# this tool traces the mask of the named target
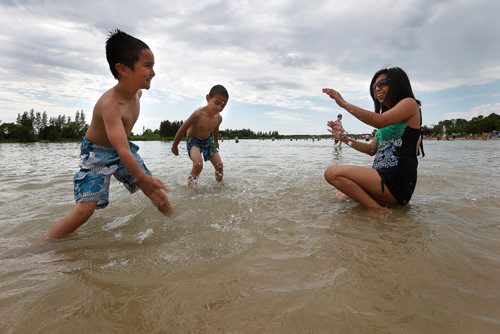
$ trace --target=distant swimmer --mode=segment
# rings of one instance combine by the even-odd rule
[[[182,125],[177,132],[172,145],[171,150],[174,155],[178,156],[178,145],[182,137],[187,133],[187,151],[189,156],[192,161],[192,169],[188,178],[188,185],[196,184],[198,178],[203,168],[203,162],[209,160],[215,168],[215,179],[220,182],[223,178],[223,164],[220,156],[218,152],[219,145],[218,141],[219,133],[219,127],[222,121],[222,116],[220,115],[227,103],[229,98],[228,92],[224,86],[220,85],[214,85],[206,96],[207,105],[196,109],[186,121]]]
[[[342,121],[341,123],[342,118],[342,114],[338,114],[337,117],[337,124],[338,124],[340,129],[343,130]],[[335,144],[337,148],[341,148],[342,143],[339,139],[335,138],[334,139],[334,146]]]

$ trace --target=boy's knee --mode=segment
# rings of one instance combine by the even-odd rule
[[[201,162],[194,162],[193,165],[193,169],[196,171],[201,172],[203,168],[203,163]]]
[[[81,217],[83,217],[87,219],[92,216],[96,209],[97,203],[95,202],[84,202],[82,203],[78,203],[81,205],[77,205],[76,209],[76,214]]]

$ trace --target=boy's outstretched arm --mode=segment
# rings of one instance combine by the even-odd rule
[[[117,152],[123,164],[127,170],[137,181],[137,185],[161,212],[165,214],[171,210],[171,206],[167,196],[164,191],[169,191],[168,187],[160,180],[145,173],[139,165],[131,151],[130,148],[126,132],[121,119],[121,114],[117,108],[109,108],[103,114],[103,119],[109,141]]]
[[[219,147],[219,126],[218,126],[214,129],[213,134],[214,144],[218,149]]]
[[[218,124],[214,130],[213,133],[214,143],[217,148],[219,148],[219,141],[218,143],[219,135],[219,129],[220,125],[222,122],[222,117],[221,115],[217,115],[218,117]]]
[[[194,122],[197,116],[195,115],[197,115],[196,110],[181,126],[176,133],[172,145],[171,150],[174,155],[178,156],[178,145],[181,139],[185,134],[189,128]]]

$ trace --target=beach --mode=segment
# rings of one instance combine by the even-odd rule
[[[382,214],[367,210],[350,201],[337,201],[334,189],[324,181],[323,172],[329,164],[371,165],[373,158],[345,146],[334,148],[332,140],[241,140],[237,143],[227,139],[219,145],[225,171],[224,184],[216,184],[212,165],[207,163],[195,188],[186,184],[191,165],[183,141],[179,146],[179,157],[170,154],[170,142],[138,142],[139,152],[150,170],[169,186],[174,212],[170,217],[162,216],[142,193],[130,194],[116,180],[112,181],[109,207],[96,212],[91,220],[66,239],[44,243],[39,239],[56,220],[70,210],[74,202],[72,178],[78,167],[79,143],[0,144],[0,317],[0,332],[7,333],[312,333],[500,333],[500,219],[499,174],[500,140],[424,141],[425,157],[419,158],[418,181],[412,200],[407,206]]]

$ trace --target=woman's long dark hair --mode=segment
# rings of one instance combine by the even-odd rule
[[[420,107],[421,102],[415,98],[412,89],[409,79],[407,75],[401,68],[397,67],[392,68],[385,68],[380,70],[375,73],[371,81],[370,86],[370,94],[374,102],[374,108],[376,113],[385,112],[389,108],[382,104],[376,99],[375,94],[373,87],[378,76],[385,73],[389,80],[388,85],[389,85],[389,89],[387,97],[389,104],[391,107],[395,105],[400,101],[405,98],[409,97],[414,99]]]

